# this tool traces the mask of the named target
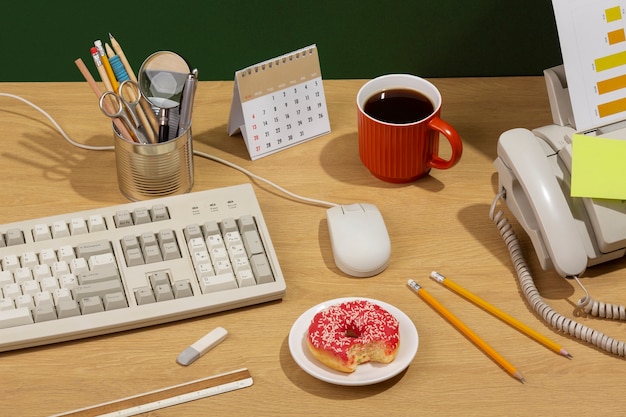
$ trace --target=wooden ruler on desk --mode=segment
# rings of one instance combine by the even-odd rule
[[[69,416],[78,417],[106,416],[115,417],[121,417],[132,416],[183,403],[251,386],[253,381],[248,370],[244,368],[242,369],[197,380],[113,401],[52,416],[51,417]]]

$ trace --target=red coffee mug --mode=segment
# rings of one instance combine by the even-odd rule
[[[442,98],[438,90],[430,81],[408,74],[391,74],[378,77],[367,82],[357,93],[359,154],[362,162],[374,176],[384,181],[394,183],[404,183],[413,181],[428,174],[431,168],[444,170],[453,167],[461,158],[463,147],[461,138],[454,128],[440,118]],[[371,110],[369,115],[365,110],[369,99],[384,92],[393,93],[398,90],[409,90],[428,99],[432,107],[428,114],[424,114],[414,121],[400,120],[383,120]],[[451,148],[451,157],[447,160],[439,157],[439,138],[440,134],[447,138]],[[395,114],[404,113],[396,108],[390,113]]]

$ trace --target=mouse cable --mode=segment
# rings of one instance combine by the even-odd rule
[[[331,207],[339,205],[340,204],[310,198],[299,195],[289,191],[282,187],[264,178],[259,176],[240,166],[218,157],[204,152],[193,150],[194,155],[205,158],[235,169],[252,178],[262,182],[293,198],[310,204]],[[92,146],[82,144],[73,140],[69,136],[53,118],[43,109],[31,102],[19,96],[13,94],[0,92],[0,96],[2,96],[16,99],[32,107],[44,115],[54,126],[65,139],[71,144],[79,148],[87,150],[104,151],[114,150],[114,146]]]
[[[617,340],[560,314],[544,301],[539,292],[530,273],[529,268],[523,255],[519,241],[511,225],[501,210],[494,214],[496,204],[500,199],[504,199],[506,193],[504,189],[496,195],[490,209],[489,217],[496,225],[500,234],[505,242],[518,277],[520,287],[529,304],[537,314],[541,316],[545,322],[561,332],[589,343],[603,350],[621,357],[626,357],[626,342]],[[589,297],[587,291],[577,277],[573,277],[585,291],[587,295],[579,300],[577,307],[582,310]]]

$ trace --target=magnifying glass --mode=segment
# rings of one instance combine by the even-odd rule
[[[169,136],[169,110],[180,105],[183,90],[186,81],[191,70],[186,60],[176,53],[169,51],[160,51],[149,56],[143,63],[139,71],[138,81],[140,90],[142,94],[151,105],[159,108],[159,142],[167,141]]]

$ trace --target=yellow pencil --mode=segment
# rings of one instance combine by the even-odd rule
[[[478,347],[493,360],[512,376],[523,383],[526,381],[519,371],[481,338],[455,316],[418,284],[413,280],[409,278],[408,283],[409,287],[413,290],[428,304],[439,313]]]
[[[159,131],[158,122],[155,115],[152,111],[148,102],[142,97],[140,104],[145,114],[148,123],[152,130],[152,131],[146,126],[150,139],[154,144],[156,141],[154,133]],[[115,52],[124,66],[131,80],[137,82],[137,78],[124,53],[120,45],[110,32],[109,36],[112,47]]]
[[[570,359],[573,357],[566,350],[554,342],[499,309],[437,272],[433,271],[430,276],[436,281],[472,302],[503,321],[552,350]]]
[[[114,92],[118,92],[119,84],[115,76],[111,66],[106,55],[104,48],[100,40],[94,41],[94,45],[97,49],[103,66],[110,81]]]

